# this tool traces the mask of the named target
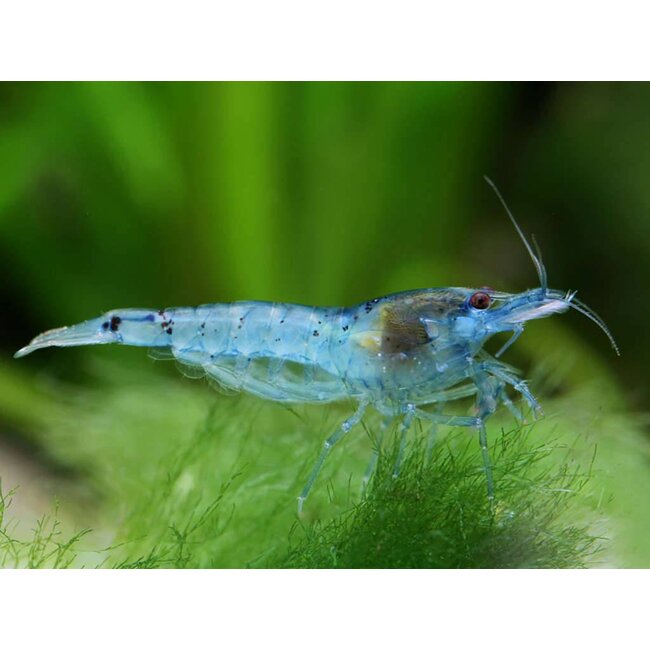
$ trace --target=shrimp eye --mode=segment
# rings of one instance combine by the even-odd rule
[[[469,300],[469,304],[474,308],[479,310],[483,310],[488,308],[491,304],[491,300],[490,296],[486,292],[478,291],[471,296]]]

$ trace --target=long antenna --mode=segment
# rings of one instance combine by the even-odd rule
[[[541,261],[541,256],[538,258],[533,251],[523,232],[514,217],[505,201],[494,183],[488,176],[484,175],[485,181],[491,186],[505,210],[527,250],[535,266],[540,282],[541,287],[546,291],[547,287],[547,278],[546,271]]]
[[[545,294],[547,290],[547,273],[542,261],[542,255],[538,244],[533,234],[532,238],[537,254],[536,256],[533,250],[493,181],[488,177],[484,175],[484,178],[494,191],[509,217],[526,248],[534,264],[538,274],[541,286]],[[575,291],[565,297],[564,301],[571,307],[584,315],[595,323],[601,328],[608,338],[616,354],[620,356],[620,351],[613,336],[605,324],[601,317],[585,304],[575,298]]]

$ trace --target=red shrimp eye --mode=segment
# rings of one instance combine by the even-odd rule
[[[490,296],[486,292],[478,291],[471,296],[469,300],[470,305],[474,308],[479,310],[483,310],[488,308],[491,304],[491,300]]]

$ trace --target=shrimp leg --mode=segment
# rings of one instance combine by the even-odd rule
[[[468,397],[476,394],[478,390],[477,385],[473,383],[468,385],[464,385],[429,395],[423,405],[433,404],[434,408],[434,413],[426,413],[432,416],[441,415],[440,405],[445,402]],[[430,420],[426,451],[427,458],[431,460],[437,436],[439,422],[436,420]],[[502,393],[504,404],[514,412],[517,410],[504,392]],[[422,415],[423,420],[426,417]]]
[[[413,404],[407,405],[405,414],[400,426],[399,432],[400,434],[400,440],[399,447],[393,470],[393,479],[398,477],[403,457],[406,444],[406,436],[417,410]]]
[[[432,458],[437,436],[438,428],[438,423],[432,422],[429,426],[429,430],[427,438],[426,457],[428,462],[430,462]],[[436,404],[436,410],[438,408]]]
[[[307,482],[298,498],[298,515],[302,514],[303,505],[319,473],[324,462],[334,445],[338,442],[361,420],[369,402],[367,401],[362,401],[353,415],[344,421],[334,433],[325,441],[322,449],[313,467]]]
[[[479,442],[481,449],[484,467],[484,471],[486,476],[487,492],[488,501],[492,504],[494,501],[494,486],[492,468],[487,441],[487,432],[484,423],[483,422],[478,426],[479,438]]]
[[[425,402],[420,402],[423,404],[428,404],[445,402],[464,398],[476,394],[477,388],[475,384],[469,384],[438,392],[428,395]]]
[[[433,413],[416,407],[415,412],[415,416],[420,419],[426,420],[437,424],[441,424],[453,427],[453,426],[468,427],[478,427],[480,418],[469,416],[463,416],[449,415],[441,413]]]
[[[373,446],[373,452],[362,481],[361,495],[364,496],[366,491],[367,486],[376,466],[381,449],[382,444],[385,433],[393,419],[392,416],[387,416],[382,421],[379,428],[376,440]]]
[[[477,426],[486,479],[488,500],[492,506],[494,502],[494,485],[491,461],[487,441],[487,433],[485,425],[485,420],[496,411],[498,400],[503,399],[502,392],[503,394],[504,383],[502,379],[487,374],[487,372],[478,370],[475,373],[474,377],[479,389],[477,397],[477,403],[478,417],[480,424]]]
[[[506,385],[504,381],[500,381],[498,393],[498,397],[500,400],[512,414],[516,420],[522,423],[526,422],[524,417],[520,409],[515,405],[507,394],[505,389]]]
[[[431,413],[423,409],[416,408],[414,412],[415,416],[421,419],[427,420],[435,424],[443,424],[449,426],[475,427],[478,431],[487,485],[488,499],[492,502],[494,498],[494,492],[492,470],[487,443],[487,435],[484,420],[495,411],[496,405],[496,397],[495,388],[489,380],[488,376],[483,372],[480,376],[477,371],[476,376],[478,387],[478,417],[448,415],[441,413]]]
[[[536,399],[529,390],[525,381],[519,379],[508,372],[499,364],[494,362],[484,362],[480,364],[480,368],[503,382],[512,386],[517,391],[522,394],[532,409],[534,414],[543,415],[542,409]]]

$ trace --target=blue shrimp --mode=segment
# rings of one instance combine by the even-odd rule
[[[535,265],[541,287],[514,294],[492,290],[451,287],[406,291],[371,300],[349,308],[304,306],[291,304],[251,301],[156,310],[121,308],[82,323],[42,333],[14,355],[20,357],[42,348],[114,343],[168,350],[180,363],[215,380],[226,389],[244,391],[268,400],[289,403],[329,403],[352,397],[358,407],[325,442],[298,500],[299,513],[331,449],[359,422],[370,405],[386,419],[399,418],[402,439],[415,419],[442,425],[468,427],[478,430],[489,501],[494,502],[494,488],[485,423],[501,402],[518,417],[522,417],[505,392],[508,386],[520,393],[535,413],[542,413],[537,400],[512,367],[497,360],[522,333],[525,322],[574,309],[587,316],[603,330],[618,354],[616,343],[601,318],[575,297],[575,292],[564,292],[548,288],[546,271],[539,252],[532,249],[494,184],[487,177]],[[474,395],[477,409],[474,416],[451,415],[438,411],[440,404]],[[489,338],[504,331],[513,334],[494,357],[482,348]]]

